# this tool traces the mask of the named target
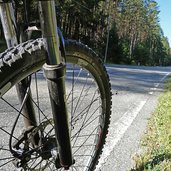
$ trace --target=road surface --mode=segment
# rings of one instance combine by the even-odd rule
[[[144,67],[108,65],[107,70],[110,76],[113,96],[112,99],[113,103],[112,108],[111,125],[110,123],[108,138],[99,163],[97,167],[96,171],[125,171],[133,166],[132,156],[137,152],[139,152],[139,141],[146,128],[146,126],[148,119],[155,108],[159,94],[163,91],[164,83],[168,75],[171,71],[171,67]],[[12,114],[10,106],[6,107],[3,103],[0,103],[0,110],[2,116],[1,123],[4,123],[11,130],[10,124],[12,125],[16,117],[16,109]],[[41,110],[42,109],[46,114],[51,110],[47,107],[48,101],[48,97],[45,92],[47,88],[46,82],[43,81],[43,73],[41,72],[37,76],[39,79],[39,93],[43,92],[43,96],[40,98],[43,103]],[[7,96],[7,100],[11,101],[17,109],[19,105],[16,99],[16,92],[12,89]],[[1,134],[1,140],[4,144],[8,144],[8,142],[4,143],[4,141],[9,139]],[[19,134],[24,126],[22,125],[17,125],[19,129],[15,132]],[[10,166],[8,167],[4,167],[3,171],[10,170]],[[7,137],[8,135],[4,132]]]
[[[136,153],[140,151],[139,147],[139,143],[140,139],[146,128],[147,122],[149,118],[154,110],[156,106],[157,102],[159,96],[163,90],[165,81],[166,81],[167,77],[171,71],[171,67],[146,67],[130,66],[108,65],[107,69],[109,73],[111,81],[113,97],[112,98],[113,103],[112,107],[112,111],[111,124],[109,129],[109,133],[105,147],[103,151],[102,156],[96,170],[101,171],[125,171],[133,167],[133,163],[132,156]]]

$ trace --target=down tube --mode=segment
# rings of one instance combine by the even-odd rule
[[[45,75],[47,79],[50,98],[51,102],[52,110],[55,126],[55,131],[58,145],[59,153],[60,163],[63,167],[67,169],[73,164],[72,156],[70,138],[70,133],[69,128],[68,117],[66,101],[65,88],[65,65],[61,60],[61,55],[59,49],[59,42],[57,30],[57,26],[55,8],[55,4],[53,0],[49,0],[43,1],[44,0],[40,1],[39,2],[39,11],[41,23],[41,26],[48,54],[47,64],[45,66],[44,64],[44,69]]]

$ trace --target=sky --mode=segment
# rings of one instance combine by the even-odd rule
[[[156,1],[158,4],[160,12],[159,16],[160,24],[165,36],[167,36],[169,40],[170,46],[171,48],[171,0],[156,0]]]

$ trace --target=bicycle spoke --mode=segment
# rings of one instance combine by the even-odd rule
[[[19,113],[24,117],[29,120],[31,120],[27,117],[22,113],[20,112],[22,111],[20,111],[6,100],[5,99],[1,97],[1,99],[13,109],[18,113]],[[48,119],[46,115],[44,113],[39,107],[33,99],[31,97],[31,99],[34,104],[38,109],[44,117],[44,119]],[[50,122],[49,121],[49,123],[50,123]]]
[[[83,93],[88,81],[88,77],[87,77],[84,84],[83,85],[83,86],[80,93],[76,104],[75,107],[74,113],[75,113],[78,107],[78,104],[81,103],[80,99],[81,99]],[[82,100],[83,102],[83,100],[86,95],[86,93],[82,99]]]
[[[34,76],[35,74],[35,79],[36,91],[37,105],[37,109],[39,117],[38,120],[39,118],[39,124],[41,122],[40,115],[40,111],[39,98],[38,86],[37,75],[35,72]]]
[[[76,117],[72,119],[72,122],[79,120],[78,118],[82,118],[84,115],[88,114],[87,110],[88,110],[91,104],[87,106],[83,109],[83,110],[79,112],[79,115],[78,113]],[[98,100],[97,98],[95,101]],[[100,107],[99,105],[98,108]]]
[[[78,79],[73,79],[72,77],[72,87],[74,87],[79,79],[82,71],[82,69],[80,69],[78,74],[76,74],[78,75],[73,77]],[[71,90],[68,94],[66,100],[68,101],[69,98],[72,93],[72,88]],[[72,70],[73,70],[72,73],[72,75],[75,68],[75,64],[74,63]]]
[[[97,128],[96,128],[90,133],[91,134],[86,136],[88,137],[84,140],[84,143],[83,141],[79,148],[75,151],[74,150],[74,154],[78,152],[80,148],[84,146],[84,145],[88,140],[91,136],[92,135],[95,135],[93,134],[94,132]],[[77,136],[77,138],[81,137],[82,136]],[[94,144],[93,146],[95,146]],[[81,130],[80,131],[81,133]],[[92,146],[92,145],[91,144],[91,146]],[[73,145],[73,147],[74,147],[74,146]]]
[[[10,160],[7,162],[1,165],[0,164],[0,168],[10,163],[15,160],[13,157],[10,157],[14,159]],[[4,159],[2,160],[7,160],[5,159]]]

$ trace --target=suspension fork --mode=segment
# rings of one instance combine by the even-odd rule
[[[65,65],[63,62],[61,54],[59,48],[59,40],[57,30],[57,24],[56,17],[55,4],[54,0],[39,0],[39,11],[42,31],[46,46],[47,50],[47,61],[45,65],[44,66],[44,72],[47,80],[52,110],[54,121],[55,132],[57,140],[58,147],[59,153],[60,164],[67,169],[68,168],[73,164],[71,148],[70,139],[70,135],[68,119],[68,115],[66,103],[65,84]]]
[[[18,44],[17,33],[17,26],[13,7],[11,2],[10,0],[5,3],[0,3],[0,16],[4,32],[5,40],[6,38],[6,43],[8,48],[15,46]],[[28,92],[28,97],[22,110],[22,114],[24,115],[24,119],[25,127],[31,126],[36,126],[37,124],[34,110],[31,96],[31,91]],[[20,101],[22,103],[23,100],[26,93],[26,91],[28,83],[28,78],[27,78],[23,80],[17,85],[16,86],[17,94]],[[34,139],[35,144],[38,144],[39,137],[37,134]]]

